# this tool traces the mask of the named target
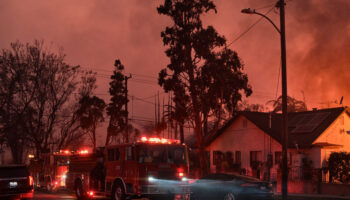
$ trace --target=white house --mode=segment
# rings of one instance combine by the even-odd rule
[[[278,180],[278,171],[281,161],[281,114],[257,112],[241,112],[227,122],[220,130],[208,137],[206,149],[210,154],[210,170],[213,172],[223,167],[218,164],[223,155],[230,160],[234,167],[239,166],[246,175],[257,176],[262,179],[267,177],[271,180]],[[290,179],[296,178],[292,176],[302,176],[300,172],[301,167],[312,169],[320,169],[326,165],[326,161],[331,153],[335,151],[343,151],[350,152],[350,110],[346,107],[335,108],[309,111],[292,113],[288,113],[288,155],[290,174]],[[321,179],[326,180],[326,176],[324,173]]]

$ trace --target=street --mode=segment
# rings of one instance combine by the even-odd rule
[[[49,193],[38,191],[37,190],[34,194],[34,199],[37,200],[52,200],[56,199],[75,200],[76,198],[74,193],[66,192],[65,192]],[[99,197],[97,197],[93,199],[98,199],[105,200],[110,198]]]
[[[39,192],[35,192],[34,197],[35,200],[60,200],[58,199],[65,200],[74,200],[76,199],[74,193],[64,192],[51,193]],[[297,195],[293,194],[288,197],[288,200],[347,200],[345,199],[349,200],[350,198],[348,197],[334,196],[314,195]],[[102,197],[97,197],[93,199],[95,199],[106,200],[110,198]],[[280,194],[279,196],[278,194],[276,200],[280,200],[281,198]]]

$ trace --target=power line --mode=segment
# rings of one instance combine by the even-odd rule
[[[100,73],[96,72],[99,71],[108,72],[112,73],[110,75],[106,74],[103,74],[101,75],[111,76],[113,72],[113,70],[107,70],[103,69],[95,68],[81,67],[83,68],[94,71],[99,74],[102,74]],[[130,74],[134,76],[138,76],[152,79],[158,79],[158,78],[154,76],[146,75],[135,73],[129,73],[125,72],[126,74]]]
[[[275,3],[271,4],[267,4],[267,5],[256,8],[254,9],[257,10],[263,10],[261,9],[271,8],[271,6],[275,6],[277,4]]]
[[[259,18],[256,22],[251,25],[237,37],[230,43],[225,47],[229,47],[230,46],[241,38],[248,32],[257,24],[265,17],[260,17],[262,18]],[[271,12],[274,8],[273,6],[269,11],[268,11],[263,15],[266,15]]]
[[[137,100],[147,103],[154,105],[154,102],[147,101],[143,99],[136,97],[132,95],[129,95],[129,97],[134,97],[135,99],[136,100]]]

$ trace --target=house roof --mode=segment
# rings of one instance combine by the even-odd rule
[[[296,143],[299,148],[306,148],[311,146],[312,144],[338,117],[344,110],[348,111],[346,107],[338,107],[340,108],[335,108],[316,110],[311,111],[299,112],[288,113],[288,144],[289,148],[296,148]],[[231,119],[221,128],[215,133],[208,137],[206,141],[206,145],[208,145],[214,141],[217,137],[224,133],[227,128],[236,121],[239,116],[243,116],[253,123],[258,127],[277,141],[281,144],[281,135],[282,115],[277,113],[253,112],[244,111],[239,113]]]

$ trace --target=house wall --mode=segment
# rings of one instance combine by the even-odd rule
[[[274,172],[275,174],[278,167],[275,163],[275,152],[282,149],[280,144],[243,116],[239,116],[231,125],[206,148],[207,151],[210,151],[210,168],[212,172],[216,172],[216,167],[213,163],[213,152],[218,151],[225,152],[230,151],[234,154],[237,150],[241,152],[241,168],[247,169],[247,174],[251,176],[252,172],[250,166],[250,151],[262,151],[262,161],[266,162],[269,152],[272,152],[273,156],[274,166],[271,171],[272,175]],[[243,123],[246,123],[246,127],[244,127]]]
[[[325,164],[329,157],[332,152],[342,152],[340,151],[350,152],[350,134],[347,133],[347,131],[350,131],[350,118],[344,111],[320,136],[314,143],[328,143],[342,145],[342,147],[336,148],[323,148],[321,151],[320,158],[319,160],[315,160],[315,167],[318,168],[322,168]]]

